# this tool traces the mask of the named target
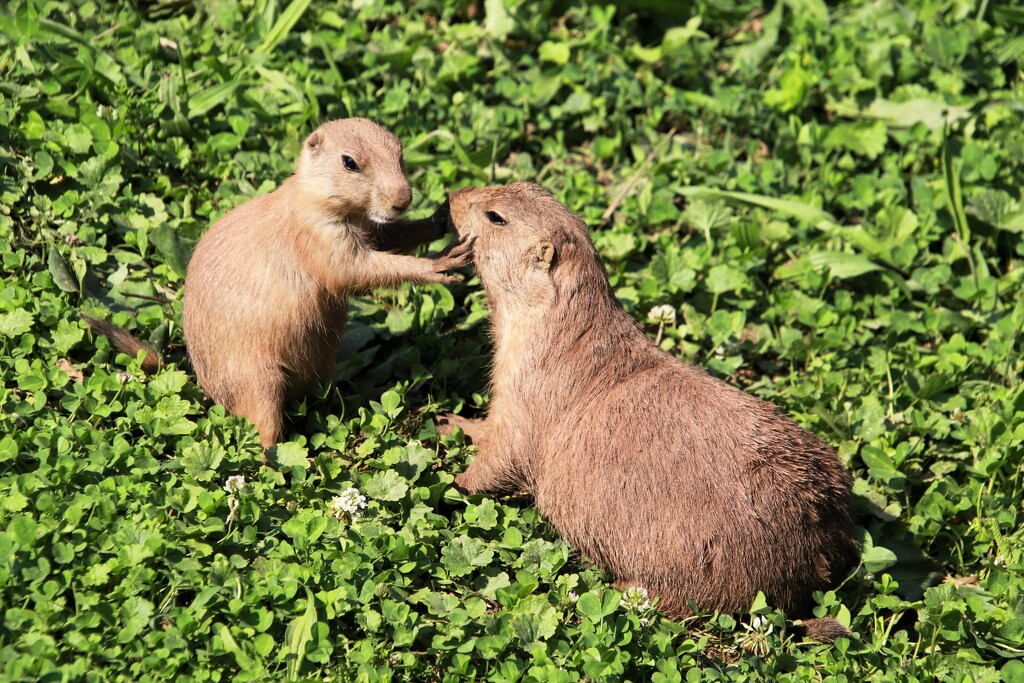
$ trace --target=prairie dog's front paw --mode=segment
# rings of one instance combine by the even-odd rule
[[[437,257],[434,261],[434,268],[436,272],[442,272],[463,267],[471,263],[473,259],[473,245],[476,239],[476,235],[470,235],[454,245],[448,250]]]
[[[461,274],[448,274],[441,272],[431,272],[424,277],[424,282],[441,284],[446,285],[453,285],[462,282],[464,279]]]

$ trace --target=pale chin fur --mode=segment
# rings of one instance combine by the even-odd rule
[[[367,214],[367,218],[372,222],[378,224],[386,224],[396,221],[399,215],[372,211],[368,211]]]

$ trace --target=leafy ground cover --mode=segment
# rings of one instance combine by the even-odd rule
[[[764,8],[748,1],[696,2],[670,10],[646,1],[592,6],[542,0],[310,2],[106,3],[16,0],[0,15],[0,375],[0,678],[7,680],[411,680],[578,681],[815,680],[1024,681],[1024,545],[1021,468],[1024,408],[1021,370],[1024,143],[1024,11],[1010,3],[785,0]],[[838,590],[820,596],[819,612],[847,622],[857,635],[829,647],[801,641],[782,615],[758,600],[749,616],[709,615],[683,623],[667,622],[639,596],[615,592],[603,574],[554,536],[525,499],[462,498],[450,485],[471,451],[458,437],[438,440],[431,421],[438,411],[477,411],[487,404],[487,309],[477,281],[381,293],[356,300],[334,387],[290,408],[289,438],[266,468],[252,426],[209,405],[190,377],[180,329],[181,285],[191,246],[216,216],[287,177],[302,137],[322,119],[349,115],[376,117],[403,138],[421,216],[459,185],[535,179],[587,220],[620,299],[665,349],[782,406],[835,446],[855,477],[856,509],[864,540],[863,560]],[[153,375],[87,332],[77,312],[111,317],[159,345],[170,365]]]

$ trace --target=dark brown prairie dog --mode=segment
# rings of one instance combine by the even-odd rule
[[[505,187],[465,188],[450,196],[451,214],[458,236],[474,239],[474,264],[491,302],[495,348],[490,409],[485,421],[448,417],[479,445],[479,453],[455,483],[470,493],[527,489],[539,509],[561,535],[612,574],[620,586],[642,586],[661,598],[660,608],[672,617],[690,614],[689,600],[702,610],[744,611],[761,590],[773,604],[796,616],[809,616],[813,590],[826,589],[842,576],[855,557],[850,506],[850,480],[832,448],[767,403],[659,350],[618,303],[583,222],[536,185],[519,183]],[[832,619],[807,626],[810,636],[826,641],[848,631]]]
[[[402,167],[402,145],[393,134],[370,120],[355,118],[327,122],[306,138],[294,174],[272,193],[252,199],[224,215],[202,237],[189,264],[185,283],[183,327],[187,348],[201,388],[230,412],[247,417],[256,425],[264,448],[281,440],[284,400],[302,394],[310,385],[333,378],[335,357],[346,320],[348,295],[404,283],[449,283],[457,279],[444,272],[468,264],[472,246],[464,241],[439,258],[429,259],[390,253],[441,237],[447,230],[446,210],[420,221],[395,221],[412,203],[411,188]]]

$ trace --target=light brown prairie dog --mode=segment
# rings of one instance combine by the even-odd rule
[[[395,221],[411,204],[412,191],[402,166],[402,145],[393,134],[370,120],[355,118],[327,122],[306,138],[293,175],[271,194],[255,198],[221,217],[200,240],[189,265],[185,283],[183,326],[187,348],[201,388],[230,412],[247,417],[257,427],[264,448],[281,440],[284,401],[301,394],[310,386],[333,378],[336,354],[347,316],[347,297],[351,294],[410,283],[451,283],[457,278],[443,273],[469,263],[472,243],[465,240],[434,260],[390,253],[442,237],[447,227],[447,211],[443,206],[432,218],[415,221]]]

